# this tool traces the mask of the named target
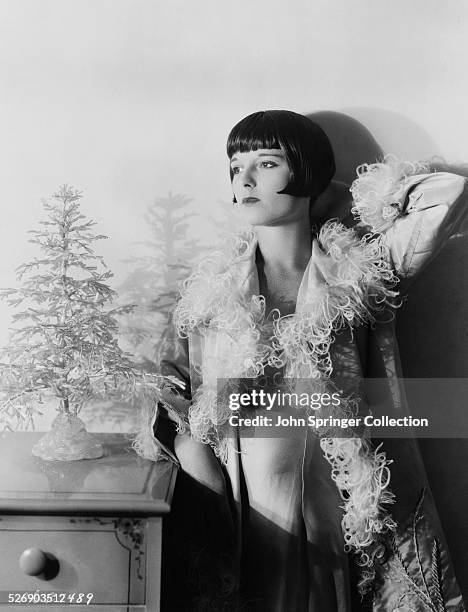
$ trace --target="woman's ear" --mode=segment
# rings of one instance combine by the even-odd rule
[[[335,218],[347,225],[353,220],[351,209],[353,201],[348,184],[338,181],[331,181],[328,187],[320,194],[316,200],[311,202],[310,211],[310,216],[311,224],[315,224],[320,225],[329,219]]]

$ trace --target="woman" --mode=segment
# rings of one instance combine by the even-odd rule
[[[387,378],[385,410],[390,397],[392,415],[405,413],[402,391],[398,385],[399,366],[393,330],[397,291],[428,261],[454,229],[466,197],[465,179],[452,174],[420,174],[422,167],[392,161],[358,168],[358,177],[352,185],[354,224],[320,219],[324,196],[335,171],[333,152],[325,133],[309,119],[288,111],[267,111],[250,114],[232,129],[227,144],[234,203],[253,231],[239,237],[229,252],[217,253],[203,262],[186,282],[174,316],[179,338],[174,354],[163,361],[163,372],[170,375],[184,391],[168,393],[154,420],[154,432],[162,453],[178,461],[184,475],[213,496],[211,509],[223,523],[225,553],[234,542],[234,564],[217,572],[238,574],[240,581],[239,593],[226,587],[226,609],[293,611],[405,610],[460,610],[464,609],[414,440],[386,439],[383,446],[360,435],[343,438],[336,428],[317,430],[305,426],[276,435],[234,425],[229,402],[238,379],[257,379],[266,393],[302,388],[310,380],[322,392],[336,389],[336,378],[352,383],[332,415],[341,416],[377,410],[382,398],[363,397],[357,402],[353,382],[365,378]],[[295,411],[277,402],[271,414],[290,417]],[[222,596],[212,594],[211,609],[222,602]],[[251,407],[250,416],[267,413]]]

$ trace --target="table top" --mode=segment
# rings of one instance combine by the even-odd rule
[[[0,514],[51,514],[55,515],[88,514],[107,516],[158,516],[169,512],[177,468],[168,461],[153,462],[139,457],[131,447],[131,440],[128,434],[114,433],[93,434],[104,446],[104,457],[75,461],[46,461],[32,455],[31,448],[43,434],[39,432],[2,432],[0,436]]]

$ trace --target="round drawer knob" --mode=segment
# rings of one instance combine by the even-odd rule
[[[59,565],[57,559],[51,554],[45,552],[38,548],[29,548],[22,553],[19,559],[19,564],[22,571],[29,576],[41,576],[47,580],[58,574]]]

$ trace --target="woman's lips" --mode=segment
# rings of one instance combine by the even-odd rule
[[[255,204],[255,203],[260,201],[258,198],[254,197],[246,197],[248,198],[243,198],[242,203],[245,204]]]

